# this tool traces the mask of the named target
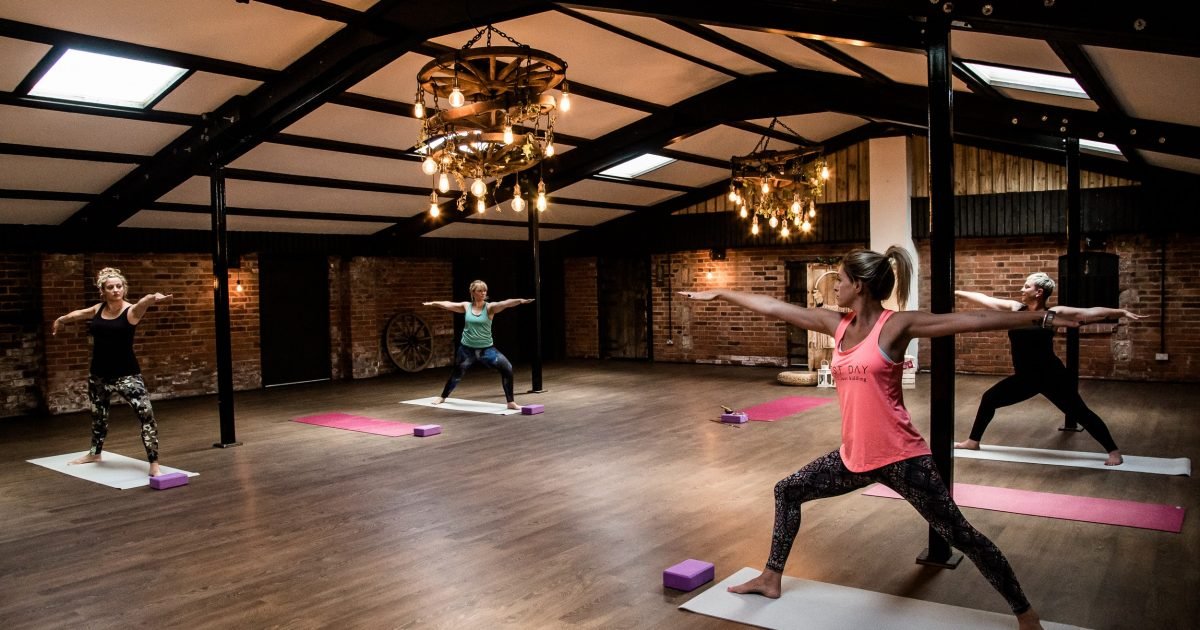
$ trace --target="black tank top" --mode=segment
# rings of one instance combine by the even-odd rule
[[[127,320],[127,313],[130,307],[123,309],[118,317],[110,320],[102,317],[105,305],[101,305],[96,314],[89,323],[88,332],[93,338],[93,351],[90,371],[94,375],[105,378],[112,378],[140,374],[140,368],[133,349],[134,334],[136,327]]]
[[[1014,370],[1019,373],[1060,369],[1065,369],[1061,361],[1055,353],[1053,344],[1054,328],[1047,329],[1040,326],[1029,326],[1008,330]],[[1027,311],[1028,307],[1022,306],[1021,311]]]

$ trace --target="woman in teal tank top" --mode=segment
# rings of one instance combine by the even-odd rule
[[[436,306],[466,316],[463,333],[457,349],[454,368],[440,395],[434,404],[442,404],[455,388],[468,369],[476,362],[480,362],[499,371],[508,408],[513,409],[521,408],[514,400],[512,366],[508,359],[494,347],[492,335],[492,320],[495,315],[509,308],[534,302],[530,299],[517,298],[491,303],[486,302],[488,287],[482,280],[475,280],[470,285],[471,302],[430,301],[422,303],[426,306]]]

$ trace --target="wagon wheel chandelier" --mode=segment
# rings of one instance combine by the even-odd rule
[[[438,193],[449,193],[453,182],[461,192],[457,202],[458,211],[465,211],[469,194],[474,197],[476,212],[486,212],[489,182],[494,200],[506,175],[521,172],[554,155],[554,128],[557,112],[570,110],[569,88],[566,79],[567,63],[553,54],[528,47],[490,25],[476,33],[461,49],[438,56],[418,72],[414,116],[423,122],[416,151],[423,156],[422,171],[433,178],[429,213],[438,216]],[[512,189],[512,210],[522,212],[527,204],[515,174]],[[547,206],[545,184],[539,174],[535,205],[542,212]],[[512,45],[492,46],[492,34],[505,38]],[[548,92],[561,86],[562,95],[558,100]],[[432,108],[426,106],[426,95],[432,95]],[[486,36],[484,46],[472,47]]]
[[[780,237],[788,237],[794,228],[807,235],[812,231],[816,216],[815,199],[823,194],[825,184],[830,175],[821,146],[779,151],[769,149],[770,133],[778,124],[795,135],[800,135],[776,118],[771,121],[767,131],[748,155],[731,157],[731,179],[728,199],[737,206],[739,217],[751,220],[751,234],[760,234],[760,216],[772,230],[778,228]]]

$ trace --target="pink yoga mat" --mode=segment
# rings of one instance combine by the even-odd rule
[[[773,401],[738,410],[747,414],[750,421],[771,421],[805,411],[809,409],[833,402],[834,398],[827,398],[796,396],[788,396]]]
[[[418,424],[398,422],[340,413],[327,413],[297,418],[292,421],[303,423],[393,437],[413,434],[413,430]]]
[[[1028,515],[1156,530],[1180,533],[1186,510],[1179,506],[1067,495],[956,483],[954,487],[954,497],[959,506]],[[864,495],[888,498],[901,498],[894,491],[877,483],[866,491]]]

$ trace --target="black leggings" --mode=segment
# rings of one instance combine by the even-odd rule
[[[451,375],[445,385],[441,395],[442,398],[447,398],[457,385],[471,365],[478,361],[498,370],[501,374],[502,386],[507,402],[514,402],[514,375],[512,365],[506,357],[493,346],[485,348],[471,348],[461,345],[457,348],[455,365]]]
[[[1000,381],[984,393],[969,438],[979,442],[998,409],[1027,400],[1038,394],[1042,395],[1069,417],[1077,421],[1108,452],[1119,450],[1104,421],[1085,404],[1065,372],[1054,370],[1039,375],[1015,374]]]
[[[968,523],[953,500],[936,469],[931,456],[919,456],[893,463],[871,471],[856,473],[846,468],[838,451],[834,451],[813,461],[775,486],[776,513],[770,554],[766,567],[781,574],[799,528],[801,504],[810,500],[841,495],[877,482],[889,487],[910,503],[939,535],[970,558],[984,576],[1006,600],[1016,615],[1028,610],[1030,606],[1010,565],[1000,550],[987,538]]]

